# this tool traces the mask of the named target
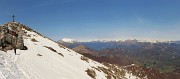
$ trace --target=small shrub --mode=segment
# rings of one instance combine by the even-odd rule
[[[38,54],[36,55],[38,56],[42,56],[44,55]]]
[[[96,72],[92,69],[86,69],[88,70],[84,70],[86,71],[88,75],[94,79],[96,79]]]
[[[71,52],[68,48],[67,50],[70,52]]]
[[[32,38],[31,41],[36,42],[38,42],[36,39]]]
[[[25,34],[28,32],[24,31]]]
[[[124,79],[124,77],[126,72],[121,68],[115,65],[114,65],[107,63],[102,63],[105,64],[103,65],[107,67],[100,67],[101,66],[95,67],[91,67],[99,71],[102,71],[105,75],[106,73],[106,78],[109,79]]]
[[[89,61],[87,57],[81,56],[81,60],[85,61],[89,63]]]
[[[28,34],[27,37],[31,37],[32,36]]]
[[[61,53],[57,53],[60,55],[64,57],[65,56]]]
[[[108,79],[112,79],[111,75],[107,75],[106,78]]]
[[[56,50],[51,47],[45,46],[43,46],[54,52],[58,52]]]
[[[66,47],[62,45],[59,45],[60,48],[64,48],[65,50]]]
[[[21,27],[29,31],[32,31],[32,29],[24,25]]]

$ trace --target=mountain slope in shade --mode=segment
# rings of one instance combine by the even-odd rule
[[[97,53],[91,50],[87,47],[83,45],[80,45],[72,49],[73,50],[79,53],[86,54],[96,55]]]
[[[108,66],[103,65],[99,63],[89,59],[71,50],[61,45],[57,44],[57,43],[34,31],[28,27],[19,23],[15,22],[10,22],[4,25],[9,26],[13,26],[15,25],[21,28],[24,32],[25,33],[23,37],[25,47],[26,45],[28,49],[29,50],[17,50],[17,55],[15,55],[13,50],[9,50],[6,52],[0,51],[0,79],[111,79],[109,78],[116,79],[135,79],[140,77],[134,76],[131,72],[127,72],[127,70],[120,68],[116,68],[113,72],[113,70],[108,68]],[[118,73],[123,73],[121,74]]]
[[[119,54],[115,53],[114,54],[110,52],[114,50],[104,50],[94,51],[87,47],[83,45],[80,45],[76,47],[71,50],[73,50],[89,58],[99,62],[101,63],[104,62],[112,64],[115,64],[119,66],[124,66],[128,65],[133,64],[133,60],[131,58],[127,57],[128,56],[122,53],[117,53]],[[120,52],[122,51],[117,51]]]

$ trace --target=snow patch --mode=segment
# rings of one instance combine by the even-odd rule
[[[64,38],[62,40],[63,42],[72,43],[76,41],[74,39]]]

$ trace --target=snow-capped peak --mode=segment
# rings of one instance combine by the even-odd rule
[[[74,43],[76,41],[74,39],[64,38],[61,40],[64,42],[70,43]]]

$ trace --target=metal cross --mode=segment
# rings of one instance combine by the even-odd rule
[[[15,19],[14,21],[15,16],[13,14],[12,18],[13,16],[13,22],[15,22]]]

